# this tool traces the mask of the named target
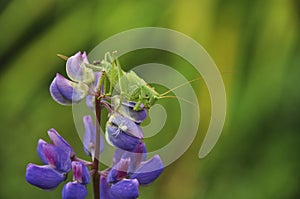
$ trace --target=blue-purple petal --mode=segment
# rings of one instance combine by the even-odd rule
[[[71,105],[72,103],[72,101],[67,99],[63,96],[61,92],[57,86],[56,81],[56,77],[55,77],[50,85],[50,93],[53,99],[58,103],[62,105]]]
[[[95,112],[95,109],[94,111],[95,107],[95,96],[91,95],[87,95],[86,100],[86,104],[91,111]]]
[[[128,158],[124,159],[122,158],[117,164],[113,166],[113,167],[109,172],[107,177],[107,181],[110,183],[115,183],[123,179],[123,178],[127,177],[127,173],[130,162],[130,159]]]
[[[145,146],[144,142],[139,142],[141,143],[138,143],[134,150],[132,152],[126,151],[122,156],[122,158],[130,158],[130,162],[128,170],[128,173],[133,173],[140,164],[141,162],[146,160],[147,156],[146,146]]]
[[[84,83],[80,83],[82,82],[76,83],[71,81],[65,78],[59,74],[57,74],[55,78],[56,85],[62,96],[66,99],[72,102],[76,103],[81,101],[88,93],[89,91],[89,87]]]
[[[137,145],[140,141],[140,139],[136,137],[130,135],[124,132],[111,124],[107,123],[106,128],[106,137],[108,141],[108,142],[121,149],[125,150],[130,151],[134,150]]]
[[[75,156],[75,152],[74,151],[70,145],[56,130],[52,128],[48,131],[48,135],[50,139],[53,144],[54,145],[58,147],[64,151],[68,153],[69,153],[71,158]]]
[[[147,161],[141,163],[139,167],[136,170],[130,177],[132,179],[137,179],[141,185],[146,185],[151,183],[163,172],[164,168],[164,166],[159,156],[160,155],[155,155],[154,157]]]
[[[70,79],[76,82],[84,82],[88,84],[94,81],[94,77],[93,70],[89,68],[88,68],[84,65],[89,63],[87,59],[86,52],[83,53],[79,52],[74,55],[68,58],[67,62],[66,63],[66,72]]]
[[[87,190],[85,186],[77,182],[69,182],[63,187],[62,194],[62,198],[65,199],[83,199],[88,195]]]
[[[96,139],[96,128],[94,124],[93,123],[92,117],[89,115],[83,117],[83,120],[85,128],[84,139],[83,143],[84,145],[84,149],[87,155],[92,156],[90,155],[94,155],[95,151]],[[100,147],[99,145],[100,154],[104,149],[104,141],[102,136],[100,133]]]
[[[73,161],[72,163],[73,179],[73,180],[78,182],[82,184],[89,184],[90,182],[90,175],[89,171],[87,167],[84,163],[77,161]]]
[[[44,164],[48,164],[48,162],[45,156],[43,149],[43,145],[48,143],[44,141],[45,140],[39,139],[37,149],[38,156],[39,156],[41,160]]]
[[[56,169],[63,172],[69,172],[71,168],[71,162],[70,155],[69,153],[64,151],[58,147],[54,145],[46,143],[45,143],[41,145],[42,152],[40,153],[43,153],[47,163]]]
[[[52,189],[56,187],[62,182],[64,181],[66,177],[65,173],[57,171],[50,166],[48,165],[41,166],[30,163],[30,164],[27,165],[26,172],[26,181],[29,183],[42,189]]]
[[[111,195],[110,190],[110,186],[108,182],[107,181],[106,176],[105,178],[102,174],[100,177],[100,198],[103,199],[113,199],[115,198]]]
[[[113,196],[117,199],[136,199],[139,195],[139,184],[137,180],[135,179],[124,179],[111,186],[110,193],[111,191],[112,196]]]

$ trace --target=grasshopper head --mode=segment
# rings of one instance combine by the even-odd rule
[[[142,86],[140,91],[142,92],[140,92],[139,101],[141,101],[143,103],[145,108],[149,108],[153,105],[154,105],[157,99],[158,99],[158,95],[157,94],[153,88],[147,85],[143,86]]]

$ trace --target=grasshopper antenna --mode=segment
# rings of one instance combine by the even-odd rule
[[[66,56],[61,54],[56,54],[58,57],[64,60],[68,60],[66,59],[70,58]]]
[[[175,87],[169,90],[164,93],[160,94],[160,96],[164,96],[169,93],[183,86],[195,81],[203,79],[204,78],[201,77],[194,79],[186,82]]]
[[[195,104],[188,100],[184,98],[176,96],[160,96],[162,97],[158,97],[158,99],[171,98],[173,98],[181,100],[194,106],[197,106]]]

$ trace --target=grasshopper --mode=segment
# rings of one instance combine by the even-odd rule
[[[111,55],[108,51],[105,55],[103,61],[94,61],[93,64],[85,64],[85,66],[94,70],[103,72],[104,76],[100,76],[108,79],[110,85],[108,93],[105,93],[104,96],[108,96],[112,95],[113,88],[120,94],[120,100],[119,107],[122,102],[123,97],[124,98],[129,101],[132,101],[136,103],[133,109],[134,111],[138,111],[144,108],[148,109],[155,104],[158,99],[167,98],[176,98],[191,103],[187,100],[176,96],[167,96],[165,95],[180,87],[191,82],[199,79],[199,78],[189,81],[174,88],[169,90],[162,94],[160,94],[133,71],[127,72],[123,71],[117,58],[116,58],[116,50]],[[58,56],[64,59],[69,59],[66,56],[58,54]],[[104,92],[106,89],[105,80],[100,81],[104,83]]]
[[[148,109],[155,104],[158,99],[167,98],[176,98],[192,104],[192,103],[185,99],[177,96],[165,96],[174,90],[194,81],[201,79],[199,78],[195,79],[182,84],[162,94],[160,94],[133,71],[126,72],[122,70],[119,61],[115,58],[116,50],[112,55],[108,51],[103,58],[105,59],[100,62],[94,62],[101,68],[97,68],[98,66],[90,65],[86,66],[97,70],[102,69],[100,70],[104,71],[110,82],[110,89],[107,95],[111,95],[113,87],[120,95],[120,105],[123,97],[127,100],[135,102],[134,111],[138,111],[144,108]],[[142,103],[144,105],[141,107]]]

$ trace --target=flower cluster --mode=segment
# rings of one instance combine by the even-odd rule
[[[51,129],[47,132],[52,143],[48,143],[41,139],[38,142],[37,151],[40,158],[44,165],[40,166],[35,164],[29,163],[26,169],[26,179],[29,183],[42,189],[49,190],[56,188],[59,184],[66,180],[68,173],[73,172],[73,181],[64,185],[62,192],[62,198],[67,199],[71,198],[82,199],[88,195],[86,187],[90,182],[90,175],[92,175],[94,184],[98,178],[99,191],[99,196],[104,199],[136,199],[139,195],[139,185],[149,185],[163,172],[164,166],[158,154],[147,160],[146,147],[143,141],[143,133],[140,124],[147,118],[147,112],[142,103],[138,110],[134,109],[136,103],[123,98],[118,95],[105,97],[105,89],[102,84],[101,78],[105,73],[105,68],[101,71],[94,71],[89,62],[85,53],[79,52],[66,60],[66,71],[70,80],[59,74],[56,75],[50,86],[50,92],[53,99],[60,104],[65,105],[70,105],[86,99],[87,106],[96,114],[100,112],[103,107],[107,108],[109,113],[106,128],[105,136],[107,142],[116,148],[112,166],[102,171],[98,171],[98,160],[96,155],[104,151],[104,141],[97,125],[98,120],[93,122],[92,116],[88,115],[83,117],[83,121],[85,128],[83,140],[83,147],[86,154],[92,157],[93,162],[91,162],[78,158],[72,148],[65,139],[58,134],[56,130]]]
[[[83,198],[88,194],[85,185],[90,184],[90,176],[89,171],[86,165],[79,161],[76,161],[76,157],[75,153],[72,148],[65,139],[61,137],[59,133],[54,129],[49,129],[48,134],[52,143],[50,144],[41,139],[38,142],[37,151],[39,156],[41,160],[45,165],[41,166],[35,164],[29,163],[26,169],[26,180],[31,184],[40,188],[47,190],[53,189],[56,187],[66,179],[68,173],[72,170],[73,172],[73,182],[69,182],[64,186],[62,194],[64,199],[72,198],[76,195],[81,197],[79,198]]]

